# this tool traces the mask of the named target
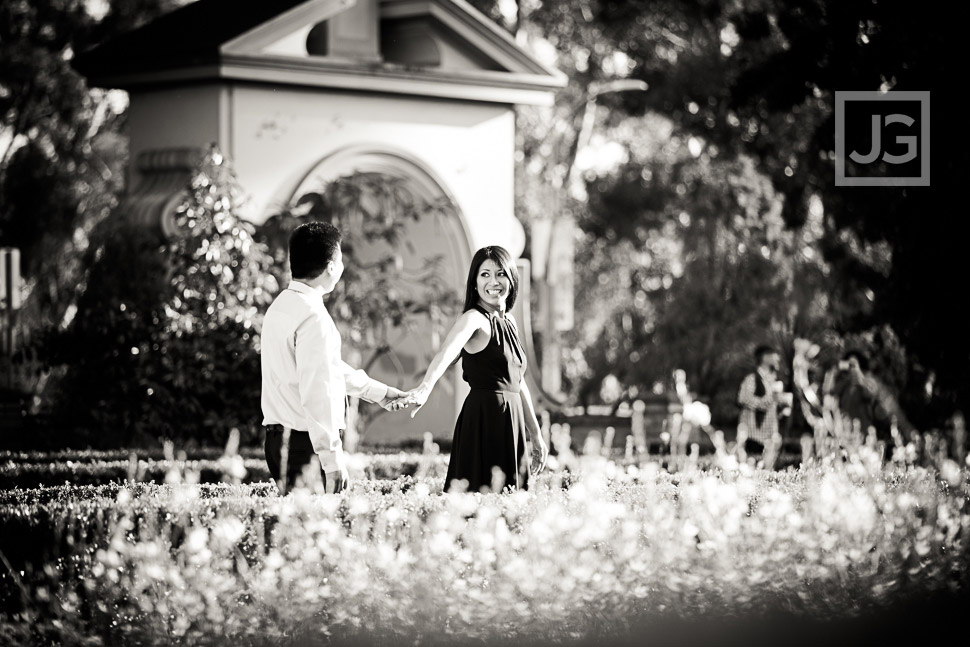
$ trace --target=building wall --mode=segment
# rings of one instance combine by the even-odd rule
[[[223,85],[207,84],[159,90],[132,92],[128,112],[128,131],[130,143],[129,187],[137,187],[139,180],[136,165],[139,153],[143,151],[187,147],[199,147],[215,142],[225,150],[229,131],[227,92]]]
[[[242,186],[250,199],[245,216],[258,224],[274,213],[317,162],[343,147],[367,144],[405,152],[424,163],[441,181],[464,215],[472,249],[491,244],[503,245],[516,257],[521,256],[525,243],[524,230],[514,216],[514,114],[510,106],[401,96],[387,96],[275,86],[211,84],[133,93],[129,110],[130,157],[134,162],[141,151],[218,144],[233,160]],[[136,164],[130,166],[129,187],[139,185]]]
[[[227,148],[244,188],[252,195],[250,219],[260,222],[277,211],[301,184],[314,184],[305,177],[322,161],[354,148],[399,152],[423,166],[458,207],[463,222],[448,228],[455,235],[468,236],[467,244],[438,249],[451,243],[430,222],[410,225],[404,241],[405,267],[421,267],[421,257],[445,251],[456,292],[461,294],[470,254],[483,245],[501,244],[518,257],[524,248],[524,231],[514,215],[514,113],[509,106],[410,97],[369,95],[346,92],[323,92],[299,88],[236,85],[230,91],[231,134]],[[449,439],[468,386],[461,379],[460,366],[454,366],[439,382],[431,398],[416,420],[403,413],[380,413],[366,427],[365,440],[370,444],[395,444],[408,439],[418,439],[428,430],[437,438]],[[370,369],[372,376],[404,389],[415,386],[436,349],[431,344],[429,322],[401,338],[395,349],[397,361],[392,364],[386,356]],[[330,174],[340,169],[323,163]]]
[[[506,245],[515,257],[524,250],[524,231],[514,216],[514,113],[509,106],[397,96],[385,96],[284,87],[236,86],[230,90],[231,131],[228,149],[243,186],[252,196],[250,219],[260,223],[288,198],[307,172],[326,156],[345,147],[369,144],[405,152],[425,164],[441,181],[446,192],[454,198],[465,219],[473,250],[488,244]]]

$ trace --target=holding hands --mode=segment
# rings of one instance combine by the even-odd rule
[[[409,403],[406,398],[408,394],[394,387],[388,386],[386,396],[378,403],[382,408],[389,411],[396,411],[407,407]]]
[[[411,412],[411,418],[413,418],[426,402],[431,392],[431,388],[424,386],[419,386],[410,391],[401,393],[400,397],[389,404],[386,409],[394,411],[407,408],[411,405],[415,405],[415,409]]]

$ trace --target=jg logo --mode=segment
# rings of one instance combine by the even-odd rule
[[[864,91],[836,91],[836,186],[930,186],[930,116],[930,93],[925,91],[868,92]]]

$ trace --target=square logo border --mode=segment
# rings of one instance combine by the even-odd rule
[[[930,186],[930,91],[835,91],[835,186],[887,186],[891,187],[912,186]],[[920,175],[915,177],[849,177],[845,176],[846,144],[844,135],[845,121],[845,107],[846,101],[920,101]]]

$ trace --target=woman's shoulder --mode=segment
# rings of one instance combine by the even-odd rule
[[[467,325],[473,325],[480,328],[489,327],[489,321],[488,316],[481,311],[475,308],[472,308],[462,313],[459,317],[457,322]]]

